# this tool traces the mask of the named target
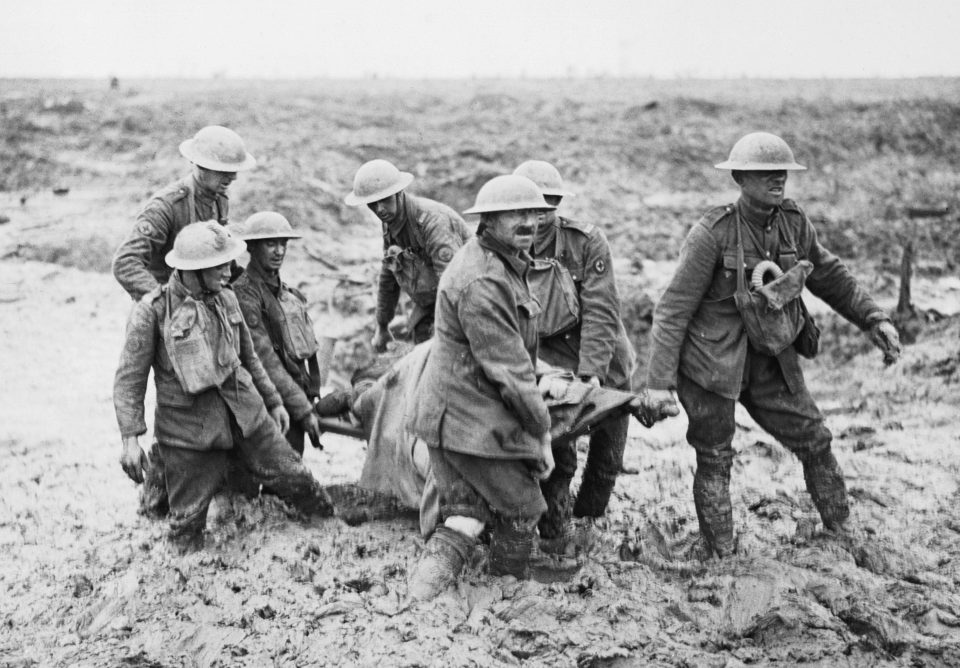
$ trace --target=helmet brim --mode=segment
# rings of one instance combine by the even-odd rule
[[[492,204],[475,206],[461,212],[464,214],[476,214],[504,212],[520,210],[539,211],[549,211],[554,210],[558,207],[539,203],[526,205],[520,203],[516,204]]]
[[[254,168],[258,162],[249,152],[245,152],[245,157],[243,161],[239,163],[217,161],[197,153],[195,146],[195,139],[191,138],[182,142],[179,146],[179,150],[182,156],[194,164],[210,170],[222,172],[236,172],[248,170]]]
[[[571,197],[575,197],[575,194],[569,191],[559,188],[541,187],[541,191],[544,196]]]
[[[359,196],[353,191],[344,198],[344,202],[349,206],[355,207],[365,205],[376,202],[398,193],[405,189],[414,180],[414,176],[408,172],[399,172],[400,178],[393,184],[385,188],[370,194],[363,196]]]
[[[202,259],[181,258],[175,249],[167,253],[165,257],[166,264],[172,268],[183,270],[201,270],[219,266],[236,259],[246,252],[246,244],[238,238],[232,237],[229,240],[230,245],[218,254]]]
[[[299,233],[291,231],[292,232],[267,232],[247,234],[237,234],[236,236],[244,241],[251,241],[269,239],[298,239],[303,238],[303,235]]]
[[[803,171],[808,168],[795,162],[787,163],[775,163],[745,162],[728,160],[714,165],[714,168],[722,170],[755,171]]]

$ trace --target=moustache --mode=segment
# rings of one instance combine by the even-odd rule
[[[517,234],[527,235],[529,234],[533,234],[535,230],[533,226],[524,225],[522,226],[518,226],[515,230]]]

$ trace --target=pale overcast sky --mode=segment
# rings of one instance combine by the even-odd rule
[[[574,75],[739,77],[882,77],[960,75],[960,1],[956,0],[678,0],[489,0],[482,2],[443,0],[194,0],[6,0],[0,12],[0,77],[205,77],[216,74],[232,77],[423,77],[516,76],[549,77]]]

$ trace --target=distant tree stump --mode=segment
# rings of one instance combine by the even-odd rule
[[[900,284],[897,308],[893,316],[893,321],[904,344],[911,344],[915,342],[925,323],[924,315],[912,304],[911,287],[913,262],[915,257],[915,249],[920,219],[941,218],[949,213],[950,208],[946,205],[931,207],[908,207],[907,214],[911,222],[904,238],[900,269]]]

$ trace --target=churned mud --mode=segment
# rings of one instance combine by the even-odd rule
[[[338,519],[304,520],[275,499],[218,497],[212,509],[206,550],[181,557],[167,549],[164,523],[137,515],[137,490],[119,468],[120,441],[112,408],[112,380],[130,302],[106,271],[112,251],[147,192],[184,168],[171,149],[187,130],[168,120],[174,112],[170,91],[158,89],[106,102],[91,94],[84,104],[101,105],[106,140],[89,147],[77,138],[97,128],[91,113],[68,118],[37,111],[15,140],[36,174],[7,174],[0,208],[11,220],[0,227],[0,637],[0,666],[285,666],[334,665],[727,666],[807,663],[821,666],[960,665],[960,498],[958,494],[960,291],[950,271],[922,272],[914,287],[918,305],[933,311],[915,343],[891,369],[850,328],[816,308],[825,330],[825,353],[807,368],[810,385],[828,418],[859,531],[848,538],[824,533],[804,488],[799,462],[740,413],[733,493],[739,554],[725,561],[700,561],[691,489],[694,460],[682,417],[647,430],[633,423],[625,464],[607,515],[590,529],[576,571],[566,579],[522,582],[485,575],[482,548],[459,582],[429,604],[407,601],[405,579],[423,547],[415,516],[405,513],[351,527]],[[291,253],[285,273],[309,293],[323,334],[339,336],[331,384],[344,383],[352,367],[370,362],[361,331],[368,321],[379,240],[375,226],[336,204],[359,162],[386,148],[391,128],[421,112],[428,118],[430,152],[418,176],[440,163],[446,177],[431,182],[437,197],[475,191],[474,175],[504,169],[541,145],[527,138],[507,155],[436,149],[455,134],[456,124],[430,115],[443,98],[422,96],[382,123],[348,122],[347,101],[368,100],[355,91],[329,102],[290,97],[279,112],[261,92],[260,126],[240,112],[241,92],[229,99],[228,112],[265,158],[261,174],[237,183],[237,208],[244,216],[257,208],[311,207],[322,220]],[[573,183],[603,185],[575,207],[611,205],[632,224],[661,214],[686,222],[636,233],[611,223],[631,329],[642,332],[681,235],[704,198],[669,178],[682,162],[702,159],[689,147],[714,135],[681,141],[673,131],[646,145],[676,156],[670,166],[617,163],[609,174],[620,186],[607,185],[596,164],[566,165]],[[346,501],[364,463],[362,442],[328,434],[322,451],[308,449],[305,462]],[[614,97],[600,106],[629,122],[673,110],[704,133],[714,112],[681,95],[647,111]],[[880,233],[863,239],[862,248],[885,248],[871,260],[853,258],[856,271],[892,306],[896,285],[873,260],[897,255]],[[483,134],[493,132],[521,104],[516,96],[474,95],[467,106]],[[267,140],[269,127],[293,128],[300,111],[313,119],[301,136],[314,155],[288,161],[292,139]],[[47,190],[64,172],[64,164],[85,176],[63,197]],[[587,106],[565,111],[573,128],[595,127],[601,118]],[[840,216],[859,203],[843,198],[820,207]],[[283,188],[300,186],[311,183],[307,205]],[[323,148],[321,135],[332,144],[353,142],[355,154]],[[835,251],[854,254],[860,246],[841,247],[845,237],[833,227]],[[925,258],[939,261],[955,251],[945,243]],[[570,136],[571,150],[582,156],[587,138]],[[552,114],[560,108],[541,101],[535,113]],[[938,137],[936,108],[925,132]],[[7,97],[8,110],[33,100]],[[644,205],[640,192],[664,194]],[[416,144],[403,130],[404,147]],[[647,174],[635,185],[626,176]],[[131,139],[149,133],[151,143]]]

